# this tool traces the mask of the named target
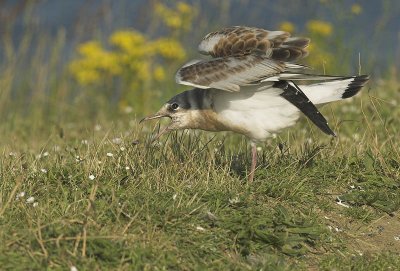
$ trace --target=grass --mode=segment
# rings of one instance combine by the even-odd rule
[[[259,160],[254,183],[246,182],[250,161],[249,143],[244,137],[227,133],[216,134],[190,131],[169,133],[156,143],[149,143],[159,125],[138,125],[139,116],[124,111],[116,96],[122,87],[115,84],[82,87],[72,81],[65,65],[66,32],[61,28],[54,39],[33,24],[27,23],[21,42],[14,45],[11,25],[1,41],[4,51],[1,55],[0,74],[0,270],[63,270],[76,268],[80,270],[388,270],[397,270],[400,263],[400,144],[397,138],[400,132],[399,82],[395,68],[384,80],[375,78],[355,99],[326,106],[321,110],[338,136],[334,138],[325,135],[305,119],[265,143],[258,152]],[[149,76],[147,88],[158,98],[180,90],[169,78],[158,87]],[[144,103],[140,99],[125,101],[137,113],[136,105]],[[165,64],[168,77],[173,78],[174,69]],[[128,76],[126,84],[137,83],[134,76]],[[338,55],[355,54],[339,48]],[[142,87],[135,87],[149,100]],[[351,68],[340,63],[342,71]],[[363,67],[363,71],[372,71],[372,67]],[[158,108],[158,102],[150,105]]]
[[[254,184],[246,183],[250,157],[247,140],[235,135],[198,132],[172,133],[154,144],[149,143],[153,132],[148,126],[139,126],[133,116],[126,114],[114,118],[97,120],[97,125],[73,114],[56,124],[38,121],[17,119],[1,125],[3,146],[0,158],[0,264],[3,269],[23,270],[64,269],[75,266],[80,270],[106,269],[135,270],[254,270],[395,270],[399,267],[400,235],[400,144],[396,138],[400,128],[399,98],[395,83],[388,80],[381,85],[372,85],[370,94],[367,87],[357,99],[322,108],[339,137],[334,139],[324,135],[305,120],[266,143],[259,152],[259,163]]]

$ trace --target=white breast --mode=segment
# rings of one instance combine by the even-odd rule
[[[214,94],[214,110],[218,113],[219,119],[222,122],[233,131],[244,134],[253,140],[258,141],[263,141],[273,133],[279,132],[282,129],[294,125],[299,116],[299,110],[279,95],[283,90],[270,87],[264,87],[263,90],[259,90],[254,86],[250,87],[242,87],[241,92],[229,92],[216,90]]]

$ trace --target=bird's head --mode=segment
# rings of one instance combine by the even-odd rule
[[[162,118],[170,118],[171,120],[170,124],[165,128],[157,135],[155,139],[159,138],[163,134],[169,131],[174,130],[192,128],[196,128],[197,119],[198,111],[202,109],[207,106],[205,102],[204,90],[198,89],[193,89],[195,90],[186,91],[175,96],[165,103],[158,112],[153,115],[143,118],[140,122]]]

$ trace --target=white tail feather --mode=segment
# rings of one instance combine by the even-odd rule
[[[315,84],[307,85],[298,85],[299,87],[311,101],[312,103],[317,104],[321,104],[335,101],[343,99],[348,98],[354,95],[358,92],[368,79],[368,76],[355,76],[334,80],[327,82],[323,82]]]

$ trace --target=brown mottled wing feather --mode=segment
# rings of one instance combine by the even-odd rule
[[[264,79],[278,74],[282,72],[286,69],[286,65],[282,62],[272,60],[265,55],[257,54],[251,54],[247,55],[241,55],[218,58],[207,61],[200,61],[192,64],[186,65],[179,70],[176,75],[176,83],[203,88],[214,88],[229,91],[240,91],[240,86],[243,86],[258,82]]]
[[[254,52],[263,53],[270,57],[272,59],[284,61],[293,61],[306,56],[308,52],[304,49],[309,45],[309,39],[305,38],[299,38],[295,37],[291,38],[289,33],[282,31],[270,31],[258,28],[254,28],[241,26],[236,26],[223,29],[219,31],[210,33],[204,37],[199,46],[199,51],[204,54],[208,54],[215,58],[228,56],[249,54]]]
[[[298,60],[307,56],[309,52],[305,49],[308,45],[310,41],[308,38],[296,37],[292,37],[294,38],[289,38],[284,41],[280,46],[276,48],[272,48],[272,50],[271,59],[288,62],[292,62]]]

